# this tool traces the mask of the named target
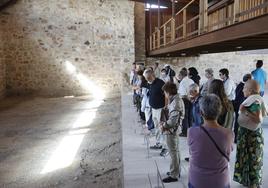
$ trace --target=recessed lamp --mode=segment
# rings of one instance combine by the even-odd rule
[[[181,56],[186,56],[186,53],[181,53]]]
[[[242,46],[237,46],[236,49],[242,49]]]

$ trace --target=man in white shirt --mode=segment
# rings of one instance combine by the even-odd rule
[[[179,72],[179,73],[182,79],[181,80],[179,84],[179,87],[178,92],[182,98],[187,97],[189,93],[189,91],[190,85],[194,83],[194,81],[187,76],[187,70],[183,69]]]
[[[179,72],[179,76],[181,79],[179,86],[178,92],[183,100],[185,108],[185,115],[184,119],[182,123],[182,132],[180,135],[180,136],[185,137],[187,136],[187,130],[192,124],[192,105],[188,97],[190,88],[190,85],[194,84],[194,81],[188,77],[187,69],[183,69]]]
[[[224,83],[224,86],[225,92],[229,100],[231,101],[235,100],[235,92],[236,86],[234,82],[234,81],[229,78],[229,73],[228,69],[224,68],[222,69],[220,69],[219,74],[220,77]]]

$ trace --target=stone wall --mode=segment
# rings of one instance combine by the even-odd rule
[[[140,3],[136,2],[135,5],[134,14],[135,12],[135,19],[134,23],[135,27],[135,60],[138,61],[144,61],[146,58],[145,45],[146,47],[145,34],[145,10],[144,3]]]
[[[4,63],[0,63],[0,99],[4,97],[5,96],[6,84],[6,74],[5,65]]]
[[[28,0],[18,1],[0,12],[0,39],[2,47],[0,49],[0,66],[6,62],[7,76],[7,91],[10,93],[34,93],[40,95],[77,95],[90,93],[94,89],[93,85],[97,85],[107,92],[119,92],[121,83],[122,74],[134,60],[134,3],[127,0],[56,0],[41,0],[37,1]]]
[[[205,81],[204,69],[211,68],[214,70],[214,74],[216,78],[219,78],[219,72],[218,72],[221,68],[225,68],[229,69],[230,76],[237,84],[241,81],[244,74],[249,73],[255,69],[256,60],[260,59],[264,60],[264,68],[268,73],[268,51],[255,51],[253,52],[234,52],[224,53],[210,54],[200,55],[199,57],[169,58],[147,58],[147,64],[149,65],[155,62],[159,62],[161,67],[165,64],[170,64],[175,70],[177,74],[182,67],[190,68],[188,67],[196,67],[202,79],[201,82]]]

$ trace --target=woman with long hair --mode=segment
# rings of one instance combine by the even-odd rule
[[[213,94],[217,95],[220,99],[221,100],[222,110],[220,115],[218,118],[218,123],[223,126],[223,127],[232,129],[233,122],[234,116],[234,109],[232,104],[231,101],[229,101],[226,94],[225,95],[224,85],[222,81],[218,79],[214,79],[210,84],[208,92],[209,94]]]

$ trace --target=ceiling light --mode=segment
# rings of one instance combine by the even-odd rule
[[[155,4],[151,4],[147,3],[145,7],[147,8],[145,9],[158,9],[158,7],[159,6]],[[169,7],[164,6],[160,6],[159,8],[161,9],[165,9]]]

